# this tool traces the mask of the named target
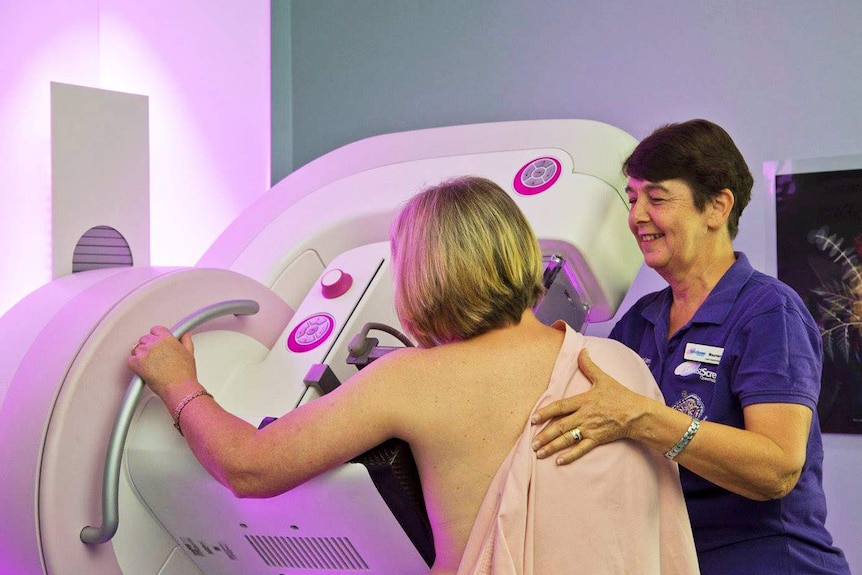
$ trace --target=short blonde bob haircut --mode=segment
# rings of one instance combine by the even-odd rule
[[[494,328],[518,324],[524,311],[535,306],[544,292],[542,255],[535,235],[524,215],[509,195],[493,182],[485,178],[466,176],[449,180],[424,190],[409,200],[395,219],[390,230],[392,265],[395,284],[395,308],[403,327],[424,348],[478,336]]]

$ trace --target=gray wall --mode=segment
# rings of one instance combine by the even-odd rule
[[[589,118],[613,124],[640,138],[662,123],[704,116],[724,126],[736,139],[758,180],[755,198],[743,218],[739,240],[755,266],[774,273],[774,215],[761,174],[763,161],[862,153],[862,116],[857,109],[862,97],[862,41],[862,2],[774,0],[712,2],[611,0],[551,1],[503,0],[281,0],[292,11],[289,28],[273,26],[274,42],[289,38],[293,57],[273,72],[273,91],[292,94],[292,106],[273,108],[274,140],[291,140],[292,153],[275,157],[273,173],[283,174],[339,146],[369,136],[389,132],[465,123],[538,118]],[[278,119],[289,112],[293,118],[289,124]]]
[[[291,15],[291,2],[286,0],[271,0],[270,10],[271,18],[271,89],[271,113],[272,117],[271,138],[271,184],[275,184],[293,171],[293,129],[292,46],[290,29]]]
[[[375,134],[456,124],[538,118],[588,118],[614,124],[640,139],[660,124],[702,116],[720,123],[735,137],[756,178],[754,198],[744,214],[736,247],[746,252],[756,268],[775,274],[775,205],[763,172],[764,161],[862,154],[862,65],[862,3],[857,1],[759,0],[755,1],[623,0],[535,1],[501,0],[282,0],[290,9],[289,23],[273,21],[273,41],[290,44],[291,60],[274,62],[273,90],[291,95],[292,106],[273,108],[274,141],[290,142],[287,153],[275,152],[273,174],[283,174],[341,145]],[[862,573],[858,528],[862,523],[862,504],[858,503],[856,477],[862,476],[862,437],[827,435],[826,486],[830,504],[830,528],[853,561],[854,571]],[[630,299],[662,284],[651,271],[641,271]]]

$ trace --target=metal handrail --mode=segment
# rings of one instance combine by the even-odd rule
[[[81,541],[88,544],[101,544],[111,540],[116,533],[119,523],[118,501],[119,493],[119,478],[124,447],[126,439],[136,407],[145,387],[143,380],[137,374],[131,380],[112,430],[105,461],[102,492],[102,523],[101,527],[85,526],[80,533]],[[228,315],[254,315],[260,310],[259,304],[253,300],[227,300],[199,309],[178,322],[170,331],[175,337],[180,338],[189,331],[213,319]]]

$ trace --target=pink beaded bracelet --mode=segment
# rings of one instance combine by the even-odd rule
[[[174,426],[182,437],[183,433],[180,426],[180,416],[184,408],[193,400],[202,396],[214,397],[205,390],[202,389],[191,393],[184,397],[178,404],[175,409],[173,414]]]

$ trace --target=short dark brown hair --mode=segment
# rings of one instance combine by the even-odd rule
[[[750,200],[753,183],[753,177],[741,153],[728,133],[715,123],[701,119],[664,125],[640,142],[623,164],[625,176],[653,182],[658,182],[673,179],[682,179],[692,188],[696,209],[703,211],[711,197],[715,196],[723,189],[729,189],[734,197],[734,204],[727,224],[731,239],[736,237],[741,213]]]

